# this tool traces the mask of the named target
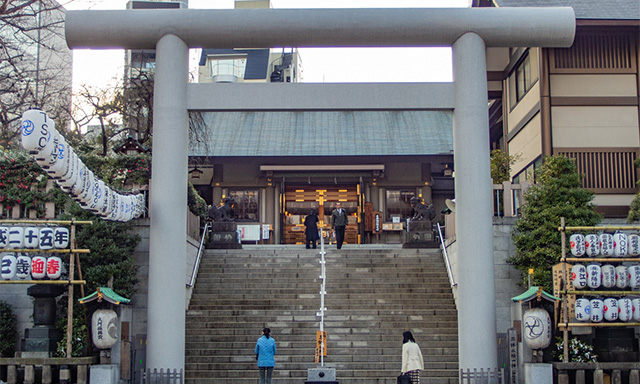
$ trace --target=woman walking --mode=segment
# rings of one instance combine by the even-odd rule
[[[402,373],[407,373],[411,378],[413,384],[419,384],[419,380],[420,370],[424,369],[423,357],[419,347],[410,331],[405,331],[403,334],[402,361]]]
[[[254,351],[256,355],[257,363],[260,373],[260,384],[271,384],[272,374],[275,366],[276,342],[270,335],[270,328],[263,328],[263,334],[257,341]]]

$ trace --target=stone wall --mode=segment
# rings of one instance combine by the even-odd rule
[[[518,284],[522,281],[520,272],[505,262],[515,251],[515,246],[511,239],[511,230],[516,218],[494,218],[493,226],[494,242],[494,269],[496,304],[496,322],[497,332],[505,332],[512,326],[511,321],[511,298],[523,292],[526,289]],[[458,262],[457,245],[455,240],[455,236],[450,236],[451,240],[447,240],[447,252],[451,263],[454,276],[457,283],[457,266]],[[454,288],[454,296],[457,301],[457,290]]]

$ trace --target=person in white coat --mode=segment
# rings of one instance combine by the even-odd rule
[[[413,384],[419,384],[419,380],[420,370],[424,370],[424,363],[422,354],[419,347],[410,331],[405,331],[403,334],[402,361],[402,373],[408,374],[411,378]]]

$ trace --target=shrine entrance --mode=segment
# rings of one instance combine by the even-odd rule
[[[156,49],[153,117],[154,137],[154,156],[152,165],[149,244],[149,265],[146,369],[185,368],[185,281],[174,277],[187,275],[186,253],[187,182],[189,135],[188,110],[452,110],[455,181],[457,250],[459,370],[498,367],[496,327],[489,128],[487,116],[488,93],[486,50],[495,47],[570,47],[575,35],[575,14],[572,8],[513,8],[429,9],[277,9],[221,10],[70,11],[66,13],[65,34],[69,48],[95,48]],[[454,82],[450,83],[410,84],[297,84],[291,87],[280,84],[189,84],[189,48],[258,48],[288,47],[452,47]],[[255,141],[244,148],[252,155],[261,142]],[[319,136],[323,124],[314,130]]]
[[[284,244],[305,244],[305,231],[304,220],[313,208],[318,213],[319,221],[318,227],[324,226],[325,230],[330,230],[331,222],[331,213],[336,202],[340,202],[348,215],[349,221],[345,231],[345,244],[359,244],[361,237],[358,224],[362,222],[362,198],[359,184],[344,184],[342,185],[323,185],[287,186],[282,201],[281,211]],[[329,242],[334,241],[329,231]]]

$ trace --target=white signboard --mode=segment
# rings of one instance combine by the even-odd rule
[[[261,226],[258,224],[237,224],[237,228],[240,232],[240,241],[257,241],[261,240]]]

